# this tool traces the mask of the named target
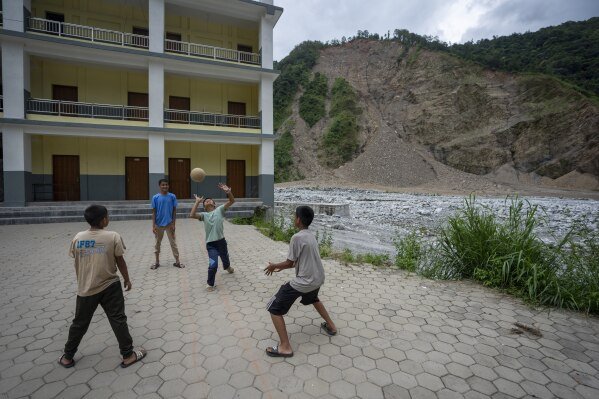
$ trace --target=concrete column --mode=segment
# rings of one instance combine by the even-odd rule
[[[149,0],[149,49],[151,52],[164,53],[165,28],[165,0]]]
[[[29,71],[29,57],[24,50],[23,44],[9,41],[4,41],[2,44],[2,78],[3,92],[4,114],[4,118],[12,118],[23,119],[25,115],[24,107],[26,95],[26,90],[28,93],[30,80]]]
[[[25,24],[25,10],[29,11],[31,8],[31,0],[2,0],[3,24],[3,29],[21,32],[24,32]]]
[[[161,133],[150,133],[148,138],[149,152],[149,192],[151,198],[158,190],[158,181],[165,177],[165,144],[164,135]]]
[[[149,127],[158,127],[162,128],[164,124],[164,66],[160,61],[149,61],[148,74],[149,82],[148,86],[149,90],[148,96],[149,106]]]
[[[261,128],[262,134],[274,134],[273,115],[273,75],[265,75],[261,78],[259,93],[259,107],[261,114]]]
[[[273,69],[273,33],[274,25],[273,16],[267,14],[267,15],[262,16],[260,23],[259,35],[260,41],[260,45],[262,61],[262,68]]]
[[[31,201],[33,195],[31,183],[31,135],[25,134],[22,127],[17,127],[5,126],[2,131],[3,151],[4,196],[4,204],[8,206],[24,206],[26,201]]]
[[[267,206],[274,206],[274,141],[271,139],[262,140],[259,153],[259,183],[258,181],[259,196]]]

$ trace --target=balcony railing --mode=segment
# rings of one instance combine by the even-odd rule
[[[65,37],[72,38],[94,42],[106,43],[123,46],[148,49],[149,47],[149,40],[148,36],[133,34],[93,27],[55,21],[39,18],[29,18],[28,30],[38,32]]]
[[[3,111],[3,97],[4,96],[0,95],[0,111]]]
[[[246,52],[230,49],[222,48],[199,44],[177,41],[175,40],[165,39],[165,51],[180,54],[186,54],[186,55],[212,59],[217,60],[224,60],[233,62],[260,65],[261,63],[261,58],[260,54]]]
[[[77,102],[57,100],[39,99],[29,99],[27,102],[27,112],[33,114],[39,114],[60,116],[122,120],[148,121],[148,107],[142,107],[118,105],[101,104]]]
[[[0,26],[3,26],[3,13],[0,9]]]
[[[261,125],[261,121],[260,117],[254,116],[219,114],[193,111],[170,109],[166,109],[164,115],[164,122],[180,123],[196,125],[217,126],[244,128],[260,129]]]

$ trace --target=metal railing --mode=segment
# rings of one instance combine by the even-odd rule
[[[260,65],[261,63],[261,58],[260,54],[240,51],[231,49],[222,48],[199,44],[177,41],[175,40],[165,39],[165,51],[169,52],[219,60],[223,60],[241,63]]]
[[[39,18],[29,18],[28,23],[28,30],[65,37],[91,41],[93,42],[108,43],[118,45],[145,49],[149,48],[149,40],[148,36],[134,34],[81,25],[55,21]]]
[[[164,122],[181,123],[197,125],[216,126],[247,128],[259,129],[261,126],[261,117],[253,116],[222,114],[172,109],[166,109],[164,113]]]
[[[3,95],[0,95],[0,111],[3,111]]]
[[[0,9],[0,26],[3,26],[3,13]]]
[[[39,99],[32,98],[27,100],[27,112],[33,114],[40,114],[61,116],[91,118],[144,121],[148,121],[148,107],[142,107],[118,105],[101,104],[77,102],[57,100]]]

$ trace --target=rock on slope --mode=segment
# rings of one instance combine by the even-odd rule
[[[344,77],[357,91],[364,111],[360,120],[362,126],[361,151],[354,160],[333,171],[324,172],[317,159],[319,140],[329,121],[325,118],[310,129],[299,116],[296,101],[293,110],[295,148],[293,156],[301,173],[308,177],[328,175],[348,181],[403,187],[441,184],[454,187],[465,182],[470,187],[492,186],[495,182],[549,185],[559,187],[598,190],[599,183],[599,105],[553,78],[539,75],[518,75],[491,71],[444,53],[413,48],[406,52],[399,43],[357,40],[345,45],[325,48],[313,70],[327,75],[330,86],[336,77]]]

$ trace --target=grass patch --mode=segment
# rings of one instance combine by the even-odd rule
[[[424,256],[425,252],[425,248],[421,241],[415,232],[413,232],[403,237],[399,237],[394,240],[394,244],[397,252],[394,262],[395,267],[412,272],[416,272],[418,267]]]
[[[537,206],[518,199],[509,201],[506,219],[499,219],[495,210],[476,204],[474,196],[465,200],[464,207],[448,220],[447,224],[439,231],[437,243],[429,247],[425,256],[415,256],[417,244],[411,239],[404,239],[399,247],[395,265],[407,265],[426,277],[441,279],[474,279],[486,286],[503,289],[532,303],[599,314],[599,235],[596,230],[576,222],[567,234],[553,244],[546,243],[537,236],[537,229],[542,217]]]

